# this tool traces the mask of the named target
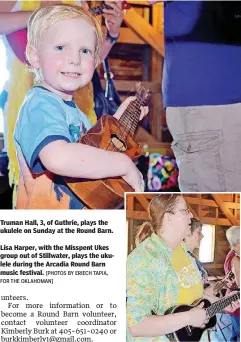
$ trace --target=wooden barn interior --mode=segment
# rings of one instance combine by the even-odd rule
[[[203,224],[202,232],[206,241],[202,249],[202,242],[199,250],[195,250],[195,254],[200,258],[204,256],[207,260],[211,256],[212,261],[206,262],[201,260],[204,267],[208,273],[209,282],[214,285],[220,284],[221,280],[224,276],[224,261],[230,249],[229,244],[226,238],[226,230],[232,226],[240,226],[240,194],[231,194],[227,193],[223,194],[187,194],[183,194],[186,201],[187,206],[195,218],[199,219]],[[148,206],[150,201],[156,194],[151,193],[135,194],[128,193],[126,196],[126,220],[128,240],[128,255],[135,247],[135,236],[141,224],[149,219],[148,214]],[[217,321],[215,326],[210,330],[208,330],[208,341],[212,342],[221,341],[231,341],[235,330],[234,326],[228,314],[224,312],[216,314]],[[204,233],[204,228],[208,228],[208,231],[211,232],[212,240],[208,241],[207,237]],[[203,251],[201,254],[201,248]]]
[[[202,263],[209,274],[211,279],[216,276],[219,278],[223,276],[224,274],[223,266],[225,258],[229,250],[229,245],[226,236],[226,230],[232,226],[236,226],[240,224],[240,194],[203,194],[200,193],[196,194],[183,194],[187,204],[194,217],[200,220],[204,224],[213,226],[215,236],[214,237],[214,247],[213,262]],[[126,214],[128,229],[128,255],[135,247],[134,241],[137,230],[144,221],[148,221],[148,206],[150,201],[156,194],[147,193],[139,194],[126,194]]]
[[[123,101],[130,93],[134,91],[136,82],[141,82],[144,87],[150,91],[151,95],[148,125],[137,129],[136,136],[143,145],[145,153],[156,152],[169,156],[173,156],[170,146],[171,138],[166,126],[165,115],[162,103],[161,87],[164,52],[163,21],[163,4],[159,3],[152,6],[146,1],[127,0],[131,7],[124,15],[124,19],[120,31],[120,37],[118,41],[112,49],[108,57],[111,71],[114,75],[114,80],[115,86]],[[103,74],[103,68],[102,65],[99,69],[103,87],[105,86],[105,82]],[[91,7],[95,6],[100,2],[96,1],[89,1]],[[105,31],[104,22],[103,23],[103,31]]]

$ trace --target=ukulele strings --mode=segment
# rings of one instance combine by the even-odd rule
[[[132,131],[133,127],[136,127],[139,121],[141,112],[141,108],[140,107],[144,105],[145,99],[139,95],[139,97],[133,102],[135,103],[130,103],[130,110],[132,110],[132,113],[136,113],[140,115],[135,115],[131,116],[130,121],[129,130],[126,131],[127,135]]]
[[[139,121],[140,114],[141,112],[140,108],[142,101],[135,100],[135,103],[134,101],[131,103],[130,104],[127,109],[128,109],[129,115],[129,121],[127,118],[126,120],[128,120],[128,124],[126,128],[127,128],[123,133],[123,138],[125,139],[130,133],[134,127],[135,126],[136,126]],[[123,118],[123,122],[125,121],[125,118]],[[139,114],[139,118],[138,116],[137,113]]]
[[[126,130],[124,130],[125,137],[123,134],[123,136],[124,140],[130,133],[130,132],[133,134],[135,132],[132,132],[131,131],[137,126],[140,117],[141,111],[140,107],[144,104],[144,97],[142,97],[138,94],[137,93],[137,98],[135,101],[131,102],[127,108],[127,109],[129,113],[128,118],[124,117],[123,122],[125,122],[125,118],[131,123],[129,124],[128,125]],[[134,115],[131,114],[135,113],[134,114]]]
[[[126,116],[122,119],[122,122],[127,124],[129,120],[131,123],[131,125],[128,124],[128,126],[132,126],[135,121],[136,121],[135,116],[136,115],[130,117],[130,114],[131,114],[136,111],[140,111],[140,107],[143,101],[137,94],[137,99],[129,104],[125,111],[129,113],[128,118],[124,113],[122,114]],[[131,130],[131,128],[129,128],[129,131],[127,126],[127,131],[123,125],[119,125],[119,132],[117,129],[117,132],[119,135],[123,140],[125,142],[127,137],[129,134]],[[112,143],[111,139],[108,144],[106,149],[110,151],[118,152],[120,150]],[[139,120],[139,117],[138,120],[136,123],[137,124]],[[110,145],[112,145],[111,147],[110,149]]]

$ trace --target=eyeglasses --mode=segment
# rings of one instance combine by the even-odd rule
[[[184,208],[186,209],[179,209],[175,211],[180,211],[184,213],[186,215],[190,215],[191,213],[190,209],[188,208]],[[170,213],[175,214],[175,212],[173,211],[167,211]]]
[[[186,209],[180,209],[176,211],[179,211],[184,212],[186,214],[190,214],[191,212],[189,208],[184,208]]]

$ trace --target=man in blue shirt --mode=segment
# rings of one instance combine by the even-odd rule
[[[225,1],[167,1],[164,5],[164,21],[165,55],[163,75],[163,98],[166,111],[168,127],[173,137],[172,147],[180,170],[179,185],[181,191],[241,191],[241,52],[241,2]]]

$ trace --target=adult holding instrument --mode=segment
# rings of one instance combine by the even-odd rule
[[[182,195],[174,194],[161,194],[153,197],[149,205],[149,221],[143,224],[137,234],[136,241],[137,246],[128,257],[127,264],[127,341],[155,342],[168,341],[170,334],[188,326],[200,328],[204,329],[209,320],[206,310],[202,309],[202,304],[187,311],[175,313],[168,313],[167,310],[180,304],[191,305],[194,301],[203,296],[203,284],[200,272],[195,261],[190,255],[186,246],[182,241],[190,232],[190,226],[192,215],[187,207],[186,203]],[[206,340],[206,331],[202,335],[202,340]]]

